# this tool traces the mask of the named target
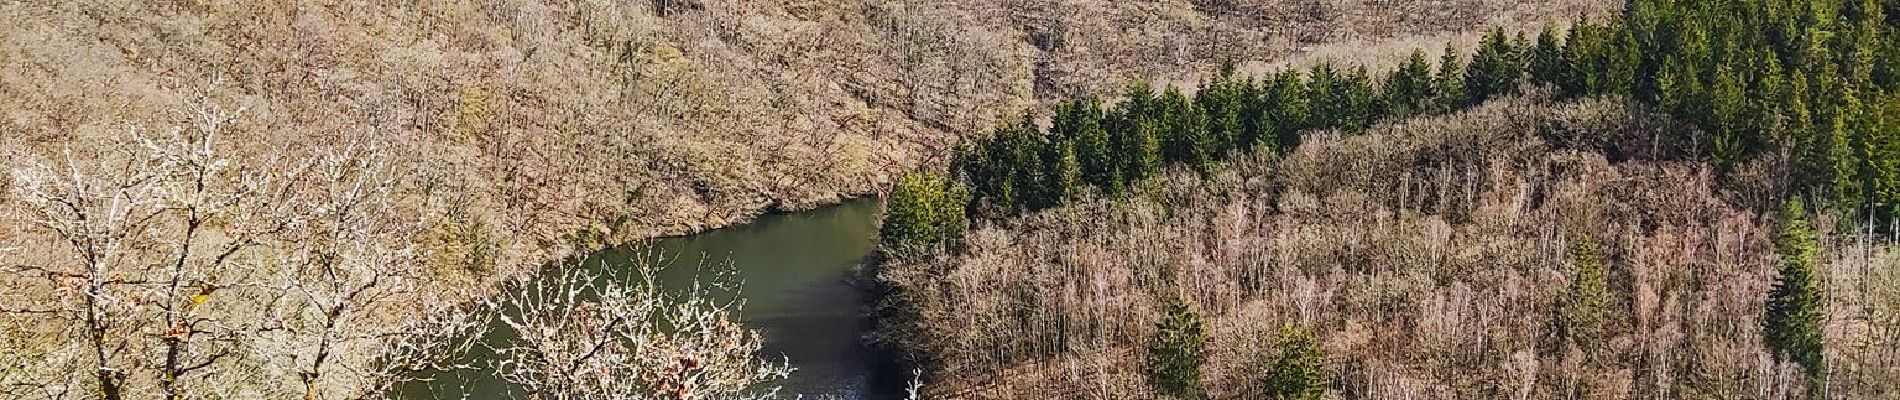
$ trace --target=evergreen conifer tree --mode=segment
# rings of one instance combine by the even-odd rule
[[[1323,398],[1328,386],[1325,375],[1325,369],[1323,352],[1318,341],[1311,332],[1305,329],[1287,325],[1280,329],[1277,339],[1278,350],[1269,368],[1264,384],[1267,398],[1275,400],[1315,400]]]
[[[1200,367],[1205,360],[1205,327],[1197,311],[1186,300],[1176,299],[1170,303],[1162,320],[1157,324],[1155,336],[1149,345],[1147,373],[1150,381],[1160,392],[1179,399],[1197,399],[1203,396]]]
[[[1210,159],[1219,158],[1219,154],[1231,149],[1237,148],[1242,136],[1242,109],[1241,87],[1227,71],[1209,83],[1203,85],[1201,90],[1196,94],[1195,103],[1201,113],[1205,115],[1203,132],[1205,136],[1196,143],[1200,156]]]
[[[1439,69],[1434,81],[1437,112],[1447,112],[1461,108],[1467,96],[1464,81],[1465,66],[1461,60],[1457,47],[1448,42],[1439,64]]]
[[[964,231],[965,223],[964,211],[967,195],[963,189],[953,186],[949,180],[939,175],[924,173],[909,173],[900,178],[890,193],[880,237],[881,242],[886,251],[897,256],[912,256],[926,253],[941,246],[953,245]]]
[[[1114,129],[1110,132],[1113,146],[1124,162],[1122,170],[1126,187],[1159,171],[1164,160],[1161,142],[1160,121],[1154,117],[1159,102],[1150,86],[1144,82],[1135,82],[1128,90],[1128,99],[1116,114]]]
[[[1298,145],[1301,132],[1311,125],[1311,98],[1307,83],[1298,71],[1289,69],[1282,71],[1274,77],[1274,81],[1262,102],[1266,103],[1264,123],[1272,128],[1277,150],[1288,151]]]
[[[1361,64],[1344,76],[1340,83],[1339,93],[1343,94],[1344,106],[1341,111],[1341,128],[1354,132],[1362,131],[1370,126],[1372,122],[1384,117],[1384,111],[1377,92],[1365,67]]]
[[[1346,92],[1348,84],[1344,83],[1345,78],[1329,63],[1321,63],[1312,67],[1308,75],[1308,96],[1310,100],[1309,127],[1316,129],[1331,129],[1340,128],[1347,123],[1350,105],[1350,94]]]
[[[1074,152],[1080,166],[1082,180],[1089,185],[1097,187],[1108,193],[1121,193],[1122,162],[1117,154],[1127,154],[1116,151],[1106,128],[1100,101],[1093,99],[1076,102],[1065,108],[1070,115],[1066,118],[1073,136]]]
[[[1601,343],[1602,324],[1608,304],[1608,293],[1606,276],[1597,245],[1589,236],[1583,236],[1572,246],[1571,255],[1577,266],[1573,281],[1560,305],[1559,328],[1561,336],[1592,354]]]
[[[1415,50],[1400,67],[1391,72],[1384,81],[1383,90],[1384,104],[1391,116],[1404,118],[1423,112],[1432,91],[1432,67],[1422,51]]]
[[[1705,101],[1710,109],[1708,127],[1712,136],[1710,154],[1718,166],[1726,167],[1742,160],[1743,156],[1749,153],[1752,132],[1748,132],[1744,114],[1748,107],[1744,84],[1738,72],[1725,63],[1717,66]]]
[[[1566,77],[1563,46],[1559,45],[1558,33],[1554,24],[1546,24],[1537,37],[1534,47],[1530,51],[1528,63],[1529,74],[1532,82],[1536,84],[1561,88]]]
[[[1041,201],[1039,208],[1053,207],[1065,203],[1079,195],[1083,187],[1082,173],[1072,142],[1056,136],[1050,136],[1041,150],[1042,171],[1046,174],[1044,180],[1046,198]]]
[[[1492,98],[1513,91],[1521,72],[1517,52],[1501,27],[1494,27],[1481,43],[1468,68],[1465,77],[1466,98],[1462,105],[1476,105]]]
[[[1825,373],[1825,361],[1823,353],[1823,327],[1825,320],[1825,293],[1821,284],[1820,251],[1815,234],[1807,219],[1806,210],[1799,198],[1792,198],[1785,203],[1778,216],[1778,227],[1774,242],[1780,265],[1780,277],[1770,293],[1764,323],[1764,341],[1777,359],[1796,362],[1805,368],[1813,387]]]

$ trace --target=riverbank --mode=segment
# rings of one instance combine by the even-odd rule
[[[904,376],[889,375],[881,356],[859,340],[870,324],[860,311],[865,305],[864,293],[853,278],[874,247],[880,205],[876,199],[865,198],[803,212],[766,214],[751,222],[688,236],[661,239],[638,245],[618,247],[590,255],[572,266],[590,271],[578,277],[602,275],[624,276],[652,267],[657,282],[671,293],[688,293],[696,285],[719,288],[710,293],[723,302],[736,291],[743,311],[733,315],[734,321],[759,332],[764,342],[756,357],[787,361],[794,372],[782,381],[773,382],[783,396],[825,399],[900,399]],[[478,351],[464,361],[481,369],[427,373],[404,388],[404,399],[460,398],[474,400],[507,399],[509,392],[521,390],[500,379],[496,354]],[[501,321],[493,321],[481,348],[507,346],[515,338]],[[556,273],[543,275],[536,280],[573,278],[577,275]]]

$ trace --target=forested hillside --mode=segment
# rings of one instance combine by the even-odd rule
[[[619,297],[622,305],[663,301],[646,286],[538,288],[519,285],[523,278],[566,257],[621,243],[733,224],[769,210],[796,210],[881,190],[902,171],[943,166],[960,138],[1071,96],[1108,95],[1130,80],[1190,82],[1210,74],[1220,60],[1254,71],[1316,54],[1400,47],[1414,41],[1470,43],[1477,25],[1533,29],[1544,21],[1613,11],[1615,4],[1594,1],[1194,2],[652,1],[431,0],[406,2],[22,1],[0,3],[0,188],[0,332],[0,398],[359,398],[384,396],[416,370],[443,367],[501,298],[496,291],[572,290]],[[697,368],[599,361],[670,359],[619,351],[591,359],[590,368],[517,369],[521,380],[615,376],[637,383],[606,385],[616,390],[730,396],[781,370],[754,357],[757,335],[726,323],[658,339],[638,333],[667,322],[630,307],[601,307],[525,322],[594,328],[535,337],[547,347],[522,346],[524,357],[588,357],[555,351],[580,340],[655,340],[672,346],[627,346],[692,359]],[[725,322],[730,310],[708,305],[671,318]],[[689,388],[671,384],[696,374],[718,375]],[[596,386],[553,385],[578,394]]]
[[[457,208],[431,210],[495,249],[506,268],[540,265],[578,230],[619,241],[694,231],[740,221],[763,210],[803,208],[881,189],[897,172],[942,161],[960,133],[983,131],[1021,111],[1065,96],[1107,94],[1131,79],[1191,80],[1210,71],[1218,59],[1256,66],[1337,45],[1465,37],[1464,27],[1496,23],[1528,28],[1549,19],[1606,11],[1612,4],[1583,1],[1533,3],[1474,0],[1367,4],[1287,2],[792,2],[692,1],[633,2],[433,1],[400,4],[334,2],[291,5],[207,2],[14,2],[1,6],[0,139],[13,165],[75,149],[82,160],[107,157],[86,152],[118,148],[128,129],[157,131],[196,124],[195,111],[217,108],[235,116],[221,128],[217,146],[242,159],[285,158],[332,143],[374,139],[409,173],[402,184]]]
[[[1534,35],[1492,30],[1471,52],[1447,51],[1435,62],[1421,50],[1384,72],[1345,59],[1250,76],[1227,69],[1192,90],[1135,83],[1111,105],[1084,97],[1058,107],[1044,130],[1033,114],[961,147],[944,176],[929,171],[897,183],[885,224],[883,340],[913,358],[943,395],[1006,399],[1053,392],[1070,397],[1364,398],[1625,397],[1707,398],[1817,396],[1860,398],[1892,395],[1900,327],[1895,262],[1887,254],[1900,159],[1900,45],[1895,1],[1632,1],[1616,16],[1548,26]],[[979,332],[945,327],[996,326]]]
[[[1151,397],[1168,391],[1148,370],[1181,354],[1176,348],[1153,349],[1172,318],[1171,303],[1186,303],[1203,329],[1194,386],[1215,398],[1265,398],[1284,389],[1270,383],[1286,328],[1312,331],[1324,353],[1311,371],[1326,391],[1347,398],[1631,397],[1727,398],[1786,393],[1802,376],[1795,367],[1768,368],[1761,335],[1766,300],[1777,279],[1774,219],[1724,201],[1712,166],[1663,154],[1610,153],[1598,143],[1639,144],[1682,129],[1611,98],[1568,103],[1511,98],[1452,115],[1419,119],[1354,135],[1318,134],[1285,157],[1252,156],[1232,161],[1210,175],[1182,169],[1156,176],[1124,198],[1095,198],[1010,220],[976,224],[953,254],[887,260],[879,276],[892,286],[884,338],[913,351],[940,396],[962,398],[1015,398],[1055,395],[1062,398]],[[1828,306],[1826,347],[1836,394],[1862,399],[1895,390],[1884,376],[1896,373],[1897,261],[1886,247],[1869,247],[1823,218],[1824,281]]]

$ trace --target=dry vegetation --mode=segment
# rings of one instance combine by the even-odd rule
[[[0,278],[10,290],[0,296],[0,398],[98,398],[100,380],[118,382],[128,397],[181,393],[189,398],[375,398],[407,369],[440,361],[429,351],[470,326],[468,319],[404,319],[405,315],[453,315],[468,301],[561,257],[605,245],[726,225],[773,208],[798,209],[877,190],[898,172],[938,161],[960,133],[986,131],[995,120],[1058,96],[1103,93],[1130,78],[1192,80],[1219,59],[1261,63],[1343,42],[1379,42],[1472,29],[1491,21],[1517,26],[1615,8],[1598,2],[1416,1],[1386,2],[848,2],[444,0],[411,2],[23,1],[0,3],[0,153],[9,172],[0,179]]]
[[[1658,142],[1657,138],[1694,138],[1694,132],[1619,101],[1598,99],[1563,105],[1534,99],[1507,99],[1462,113],[1377,127],[1364,134],[1313,136],[1285,158],[1242,158],[1208,178],[1178,170],[1121,200],[1091,200],[971,230],[962,250],[927,261],[892,260],[878,275],[894,288],[882,334],[926,365],[932,398],[1157,398],[1142,371],[1144,351],[1166,304],[1179,296],[1195,303],[1207,322],[1206,387],[1213,398],[1259,398],[1276,331],[1286,323],[1310,327],[1322,341],[1332,396],[1355,398],[1773,398],[1800,394],[1800,374],[1773,362],[1760,343],[1765,296],[1775,279],[1772,212],[1760,213],[1723,198],[1743,183],[1721,183],[1703,162],[1677,160],[1686,144]],[[1895,394],[1900,363],[1900,301],[1891,277],[1900,272],[1900,253],[1847,232],[1826,232],[1828,383],[1835,398],[1878,398]],[[1558,336],[1555,323],[1578,266],[1569,249],[1585,234],[1599,242],[1610,294],[1599,346],[1579,346]]]
[[[940,157],[958,133],[987,131],[996,119],[1060,96],[1106,93],[1132,78],[1190,81],[1219,60],[1265,63],[1339,42],[1405,41],[1501,23],[1520,26],[1615,9],[1613,3],[1468,1],[1342,2],[737,2],[731,1],[557,2],[495,1],[354,2],[289,5],[240,2],[11,2],[0,15],[0,130],[34,153],[52,154],[67,146],[101,146],[128,126],[175,126],[175,112],[204,97],[249,110],[227,136],[237,149],[302,148],[362,134],[405,146],[400,162],[433,175],[416,185],[463,208],[469,229],[511,233],[488,236],[512,264],[537,266],[549,258],[542,249],[585,227],[621,240],[682,233],[728,224],[773,207],[798,209],[877,189],[899,172]]]

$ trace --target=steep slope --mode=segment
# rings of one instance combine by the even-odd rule
[[[1382,43],[1469,41],[1468,31],[1493,22],[1518,29],[1616,7],[1595,1],[1147,1],[611,1],[471,0],[281,2],[275,1],[10,1],[0,5],[0,151],[9,173],[0,177],[0,283],[16,289],[0,295],[0,353],[8,356],[0,381],[6,388],[88,390],[115,373],[130,393],[155,392],[170,379],[154,365],[196,332],[184,319],[228,321],[227,330],[271,333],[243,338],[196,336],[219,344],[182,352],[209,359],[188,382],[218,393],[360,393],[369,390],[332,378],[414,346],[388,339],[468,301],[563,257],[617,243],[724,226],[768,210],[804,208],[881,189],[897,172],[941,162],[958,138],[1061,96],[1102,94],[1132,79],[1191,83],[1222,60],[1255,70],[1300,54],[1337,54]],[[355,335],[335,358],[310,359],[337,331]],[[86,313],[110,296],[116,320],[87,325]],[[301,304],[258,304],[275,289],[297,294]],[[124,199],[151,218],[123,223]],[[345,297],[358,284],[378,288],[373,296]],[[243,378],[210,379],[204,371],[244,372]],[[284,282],[337,284],[290,289]],[[324,304],[351,301],[349,314]],[[297,315],[271,314],[281,305]]]
[[[401,149],[404,164],[432,174],[418,182],[469,205],[469,222],[508,235],[511,261],[533,266],[547,258],[530,249],[594,222],[623,240],[720,227],[768,208],[801,208],[877,189],[896,172],[939,158],[958,133],[985,131],[997,120],[1057,96],[1100,94],[1136,77],[1189,83],[1219,59],[1263,64],[1332,44],[1447,37],[1490,23],[1526,26],[1615,7],[1593,2],[1073,2],[744,2],[738,1],[562,2],[508,1],[340,2],[289,5],[242,2],[12,2],[0,11],[0,128],[9,133],[2,144],[48,155],[65,146],[92,146],[135,125],[157,130],[184,122],[178,111],[209,104],[244,111],[224,135],[227,145],[264,158],[263,149],[297,149],[365,136]]]
[[[1143,369],[1155,362],[1148,351],[1168,303],[1181,298],[1195,305],[1207,326],[1203,385],[1213,398],[1264,398],[1276,332],[1288,324],[1312,329],[1322,344],[1326,384],[1345,398],[1567,398],[1733,398],[1787,390],[1794,374],[1771,362],[1760,344],[1764,295],[1776,279],[1771,220],[1728,201],[1707,164],[1677,159],[1693,150],[1662,142],[1700,134],[1620,100],[1599,99],[1570,103],[1508,98],[1468,111],[1389,124],[1358,134],[1317,134],[1283,158],[1257,157],[1232,161],[1209,178],[1181,169],[1122,198],[1085,201],[973,229],[956,252],[931,259],[893,258],[877,275],[891,288],[882,336],[923,363],[936,395],[960,398],[1152,398],[1159,395]],[[1879,377],[1896,373],[1896,299],[1890,278],[1900,261],[1884,247],[1848,241],[1829,244],[1826,271],[1832,394],[1870,398],[1896,389]],[[1580,253],[1598,261],[1604,282],[1590,311],[1578,311]]]

